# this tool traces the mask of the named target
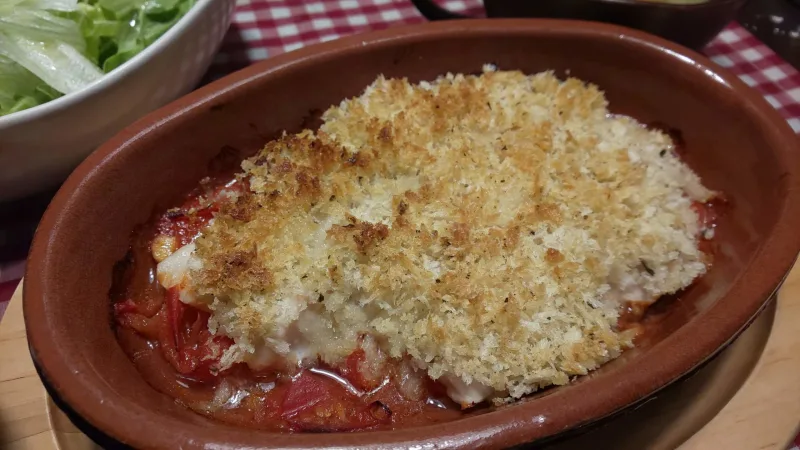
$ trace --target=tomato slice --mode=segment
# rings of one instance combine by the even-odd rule
[[[114,312],[115,316],[120,317],[118,316],[134,313],[138,313],[139,308],[136,302],[129,298],[122,301],[113,304]]]
[[[158,223],[158,230],[160,234],[174,237],[178,242],[178,246],[183,246],[193,241],[199,235],[200,231],[207,226],[218,210],[218,206],[212,206],[195,211],[191,215],[180,211],[165,214]]]
[[[249,183],[240,179],[235,181],[216,186],[208,186],[206,192],[196,192],[190,195],[190,199],[180,209],[171,211],[163,215],[158,223],[157,227],[160,234],[171,236],[177,239],[179,247],[192,242],[214,217],[219,210],[219,201],[225,193],[232,194],[240,194],[248,190]],[[205,205],[200,203],[200,198],[204,198]]]
[[[698,216],[698,224],[701,229],[712,229],[716,227],[720,218],[726,215],[728,211],[732,206],[729,200],[723,196],[717,195],[704,203],[698,202],[696,201],[692,203],[692,208]]]
[[[212,335],[208,328],[209,313],[187,305],[180,301],[180,294],[178,289],[173,288],[166,291],[166,313],[163,318],[163,324],[160,336],[160,342],[166,358],[178,372],[190,379],[200,382],[211,382],[217,377],[220,358],[227,349],[234,344],[229,337]]]
[[[281,418],[287,421],[295,431],[348,431],[368,429],[378,425],[391,423],[391,411],[384,405],[379,402],[368,402],[344,389],[339,383],[327,377],[303,370],[291,383],[281,406]]]
[[[717,196],[705,203],[693,202],[692,207],[698,217],[698,224],[701,230],[700,238],[698,244],[700,251],[707,255],[707,259],[706,264],[711,265],[717,250],[717,245],[713,239],[713,234],[705,234],[709,231],[712,233],[715,231],[719,218],[725,215],[730,205],[725,198]]]
[[[368,391],[378,386],[377,383],[372,382],[363,376],[361,369],[366,359],[366,355],[363,349],[358,348],[346,358],[344,365],[341,369],[342,375],[346,377],[355,387],[364,391]]]
[[[717,219],[717,215],[712,203],[707,203],[693,202],[692,208],[698,217],[698,224],[701,229],[713,228]]]

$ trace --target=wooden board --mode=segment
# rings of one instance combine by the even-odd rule
[[[669,388],[635,410],[612,420],[601,428],[549,447],[556,450],[601,449],[661,449],[702,450],[711,448],[740,449],[785,450],[795,435],[800,418],[800,365],[800,334],[795,326],[800,322],[800,266],[790,274],[778,297],[742,336],[714,360],[689,379]],[[0,326],[0,449],[19,450],[96,450],[96,446],[73,426],[47,396],[35,372],[28,350],[22,313],[21,287],[12,299]]]

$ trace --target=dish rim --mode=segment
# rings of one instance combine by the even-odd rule
[[[225,447],[262,445],[310,448],[322,445],[352,447],[400,445],[461,447],[513,445],[552,435],[598,420],[651,395],[711,357],[749,324],[780,284],[795,260],[800,238],[800,176],[800,153],[793,151],[796,137],[786,121],[757,93],[732,74],[700,54],[643,32],[613,25],[590,22],[544,19],[467,19],[406,26],[352,36],[287,53],[262,61],[214,82],[175,101],[130,125],[89,156],[72,174],[57,193],[38,228],[29,259],[29,272],[24,281],[24,310],[32,356],[51,385],[74,411],[109,436],[136,447],[171,447],[177,442],[166,433],[137,433],[132,430],[182,428],[180,435],[192,435],[193,445]],[[787,142],[774,149],[774,156],[785,164],[787,195],[772,230],[721,300],[657,344],[643,359],[649,361],[666,349],[681,349],[681,360],[670,364],[655,364],[646,371],[628,371],[623,378],[615,374],[605,390],[591,390],[597,383],[581,383],[540,398],[495,411],[450,422],[396,430],[318,435],[259,432],[223,424],[209,431],[196,424],[185,423],[172,416],[149,413],[134,427],[125,424],[130,408],[143,410],[135,401],[105,402],[83,393],[103,390],[112,399],[114,392],[106,386],[91,385],[86,377],[68,376],[72,364],[52,342],[56,342],[57,328],[33,321],[32,317],[46,317],[45,297],[52,248],[58,245],[52,237],[67,226],[61,215],[81,193],[87,181],[101,172],[109,161],[135,144],[138,139],[181,117],[188,117],[251,83],[268,83],[270,78],[297,67],[361,52],[365,48],[462,36],[494,36],[511,35],[585,36],[599,41],[612,40],[644,49],[676,64],[682,64],[743,97],[750,117],[758,122],[772,142]],[[561,398],[581,398],[583,391],[594,393],[566,409]],[[744,283],[741,278],[754,272],[762,274]],[[739,307],[720,311],[719,302]],[[548,410],[548,416],[535,413]]]

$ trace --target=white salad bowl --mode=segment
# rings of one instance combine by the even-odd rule
[[[229,26],[236,0],[197,0],[196,4],[169,30],[155,42],[133,58],[98,81],[82,90],[26,110],[0,117],[0,201],[15,199],[58,185],[82,160],[100,144],[137,119],[194,89],[209,66]]]

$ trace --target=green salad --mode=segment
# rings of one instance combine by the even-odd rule
[[[156,40],[179,20],[194,4],[196,0],[0,0],[0,116],[23,110],[49,101],[62,95],[77,91],[92,83],[133,57]]]

